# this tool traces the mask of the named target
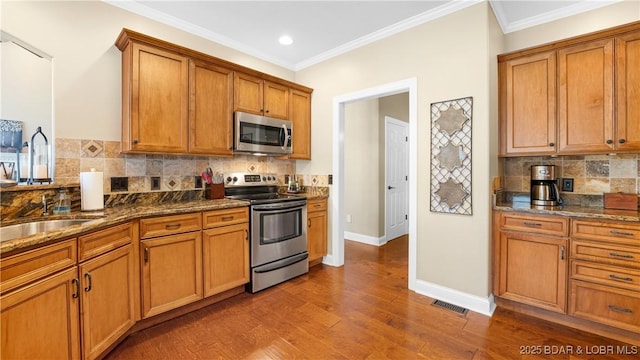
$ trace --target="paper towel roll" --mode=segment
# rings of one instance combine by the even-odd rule
[[[104,205],[103,182],[103,172],[97,172],[92,167],[91,172],[81,172],[80,175],[81,199],[81,210],[83,211],[103,209]]]

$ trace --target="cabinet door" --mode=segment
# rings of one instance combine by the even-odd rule
[[[289,118],[289,88],[286,86],[274,83],[268,81],[264,81],[264,115],[266,116],[288,120]]]
[[[188,137],[187,131],[188,111],[187,95],[188,91],[188,59],[174,53],[143,45],[134,43],[130,73],[131,80],[129,84],[130,90],[123,89],[123,98],[127,98],[123,103],[123,111],[130,111],[129,116],[123,116],[123,151],[182,153],[186,153]],[[124,68],[123,78],[130,72]],[[125,105],[130,97],[129,110]]]
[[[530,235],[518,233],[503,232],[500,236],[500,263],[499,296],[516,301],[563,313],[566,311],[567,260],[566,239]]]
[[[291,110],[290,114],[293,127],[293,152],[290,156],[291,159],[298,159],[311,160],[311,94],[293,89],[290,96],[291,100],[290,104]]]
[[[233,288],[248,283],[250,274],[248,228],[248,223],[242,224],[220,227],[203,231],[204,287],[204,296],[210,296]]]
[[[501,155],[534,154],[552,154],[556,152],[556,59],[555,52],[546,52],[506,61],[500,64],[500,102],[501,106],[500,121],[501,144],[500,149]]]
[[[142,297],[143,319],[175,308],[202,299],[202,249],[201,232],[186,233],[141,241],[140,250],[142,274]]]
[[[259,78],[242,73],[236,72],[234,78],[234,109],[237,111],[241,111],[258,115],[262,115],[264,110],[263,105],[263,101],[264,97],[263,92],[263,80]]]
[[[189,72],[189,92],[190,96],[189,103],[189,152],[195,154],[219,155],[232,156],[233,92],[233,74],[231,70],[215,66],[204,62],[191,60]]]
[[[309,262],[320,259],[327,254],[327,211],[318,211],[316,212],[308,212],[307,216],[308,220],[307,239],[308,243]]]
[[[80,359],[79,305],[77,280],[77,268],[73,267],[60,273],[0,297],[2,307],[0,319],[1,323],[1,358],[5,360],[14,359]]]
[[[607,152],[614,149],[613,114],[613,38],[586,43],[558,50],[558,115],[559,127],[558,131],[559,153],[588,153]]]
[[[616,94],[617,98],[616,115],[616,136],[615,140],[617,149],[627,151],[636,151],[640,150],[640,31],[636,31],[616,38]]]
[[[135,323],[136,298],[135,293],[134,278],[136,274],[134,267],[133,245],[129,244],[83,263],[79,267],[82,289],[81,294],[83,345],[84,359],[95,359],[130,329]]]

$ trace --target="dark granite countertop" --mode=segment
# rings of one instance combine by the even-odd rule
[[[122,206],[111,208],[107,208],[101,211],[85,212],[74,212],[64,215],[51,215],[38,218],[25,219],[1,223],[5,226],[29,221],[63,219],[93,219],[83,224],[69,226],[58,230],[39,233],[34,235],[0,242],[0,256],[5,256],[50,244],[85,233],[139,218],[214,210],[248,206],[248,201],[225,199],[217,200],[197,200],[193,201],[139,206]]]
[[[585,206],[579,205],[548,206],[541,206],[531,205],[530,202],[518,201],[495,201],[493,206],[494,210],[505,211],[511,211],[535,214],[552,215],[579,218],[636,222],[640,222],[640,215],[639,211],[625,210],[607,209],[600,207]]]

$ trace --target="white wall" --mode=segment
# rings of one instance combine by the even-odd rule
[[[37,56],[12,42],[4,42],[0,44],[1,62],[0,85],[1,83],[0,114],[0,119],[23,121],[23,141],[30,141],[31,136],[35,133],[37,127],[41,127],[43,132],[49,141],[53,140],[52,127],[52,98],[51,94],[52,84],[51,61]],[[43,139],[38,137],[38,143],[43,144]]]
[[[640,1],[636,0],[625,0],[605,7],[556,21],[507,34],[504,36],[505,46],[504,52],[509,52],[539,45],[580,35],[616,26],[640,20]]]
[[[332,140],[332,129],[325,125],[331,123],[333,97],[413,77],[418,78],[418,194],[417,275],[418,279],[486,298],[489,293],[489,199],[488,195],[490,161],[487,150],[484,156],[475,156],[473,160],[473,186],[474,216],[468,216],[430,213],[429,209],[430,103],[469,96],[474,96],[473,142],[476,150],[489,149],[490,133],[488,75],[489,60],[487,42],[489,11],[488,4],[482,3],[372,44],[298,72],[295,79],[316,89],[312,106],[313,162],[298,162],[296,171],[306,173],[329,173],[332,167],[331,152],[321,148]]]
[[[379,229],[379,214],[381,205],[378,197],[380,164],[378,151],[379,145],[378,106],[377,99],[349,103],[345,107],[345,130],[344,137],[345,149],[345,197],[344,216],[351,215],[352,222],[345,221],[345,231],[365,236],[377,238],[380,236]]]
[[[1,1],[0,22],[2,30],[50,54],[54,60],[54,94],[56,123],[55,127],[56,137],[79,139],[121,140],[121,52],[113,45],[123,27],[155,37],[289,80],[294,78],[293,72],[177,29],[156,22],[102,2],[103,1]]]

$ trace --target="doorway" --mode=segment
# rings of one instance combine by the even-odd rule
[[[408,168],[409,164],[408,151],[408,141],[409,127],[407,123],[389,116],[385,116],[385,184],[384,188],[385,192],[385,236],[387,241],[397,238],[408,233]]]
[[[334,97],[332,121],[333,129],[332,143],[333,155],[333,187],[331,199],[331,235],[332,240],[331,255],[325,259],[325,263],[335,266],[344,266],[344,162],[344,138],[345,104],[352,102],[377,98],[407,92],[409,93],[409,206],[408,218],[409,222],[408,288],[414,291],[416,282],[417,232],[417,78],[408,79],[371,88],[352,93]]]

